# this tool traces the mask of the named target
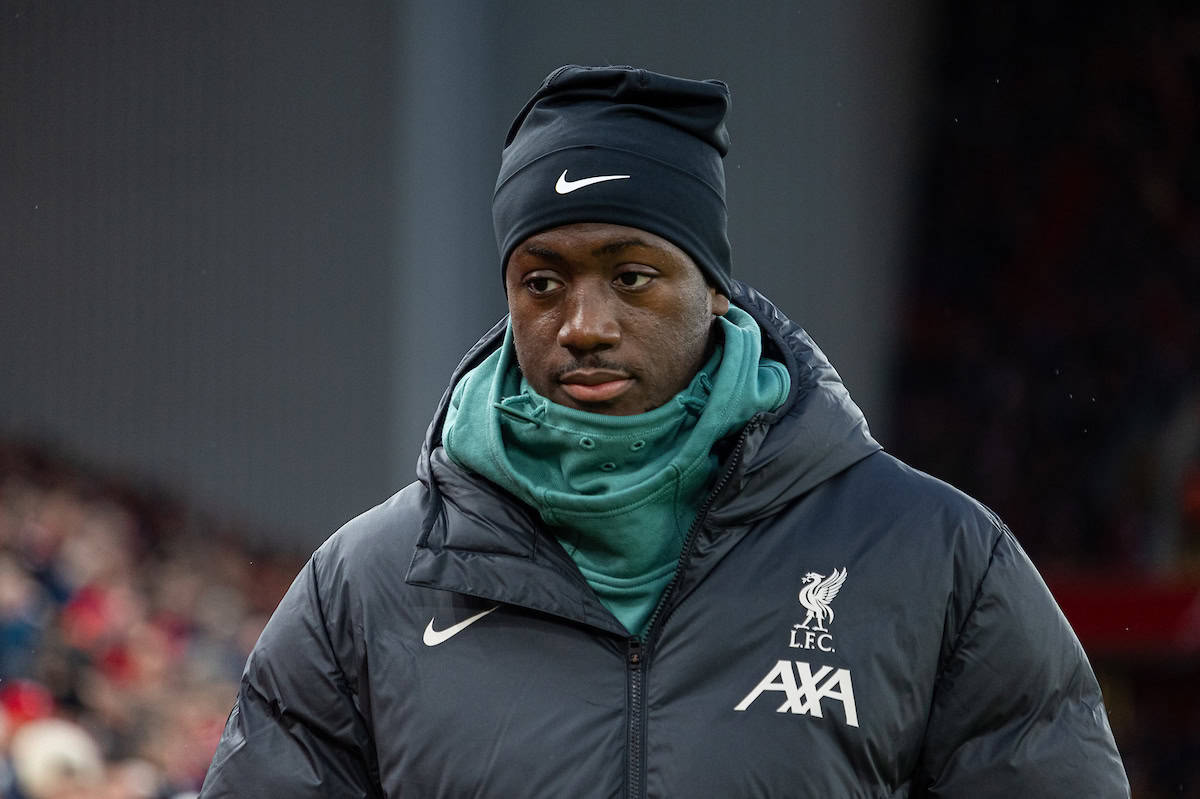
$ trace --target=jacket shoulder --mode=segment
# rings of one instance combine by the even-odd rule
[[[848,470],[848,476],[858,483],[854,490],[869,493],[878,512],[908,522],[913,533],[948,537],[946,542],[979,550],[986,556],[1003,535],[1012,535],[1000,517],[983,503],[950,484],[911,466],[885,451],[880,451],[862,460]]]
[[[879,452],[850,467],[838,480],[841,495],[834,502],[850,506],[869,502],[868,529],[887,543],[881,549],[895,555],[891,568],[904,574],[911,584],[921,584],[923,594],[942,607],[943,621],[941,662],[949,658],[968,617],[973,611],[999,546],[1008,546],[1020,550],[1019,544],[997,514],[980,502],[946,482],[914,468],[886,452]],[[1026,568],[1036,575],[1031,562]]]
[[[428,506],[428,492],[425,486],[414,481],[384,501],[347,522],[325,541],[313,555],[319,570],[337,562],[355,571],[374,565],[387,564],[394,567],[399,558],[405,569],[421,534]]]

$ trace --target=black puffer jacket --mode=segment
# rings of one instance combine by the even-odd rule
[[[446,398],[431,426],[415,483],[344,527],[313,555],[272,618],[248,662],[240,692],[201,795],[208,797],[876,797],[1124,797],[1130,794],[1093,673],[1077,640],[1019,545],[996,517],[969,497],[881,452],[835,373],[807,335],[752,290],[738,285],[733,299],[762,325],[767,354],[789,365],[793,392],[779,412],[754,418],[725,448],[720,476],[690,533],[680,564],[642,639],[630,637],[597,599],[565,551],[539,527],[536,514],[487,482],[452,465],[438,445]],[[456,379],[500,343],[500,325],[466,355]]]

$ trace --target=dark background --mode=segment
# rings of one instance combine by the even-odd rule
[[[1200,288],[1200,16],[1191,3],[883,3],[555,2],[163,3],[0,0],[0,464],[13,482],[0,484],[0,545],[51,591],[58,548],[29,556],[30,529],[73,540],[70,508],[124,507],[128,567],[162,566],[177,540],[220,539],[204,580],[235,590],[251,631],[301,557],[339,525],[407,483],[430,414],[460,353],[505,310],[488,209],[501,143],[510,119],[546,73],[561,63],[632,63],[676,74],[726,79],[734,95],[727,174],[735,275],[761,288],[812,333],[834,362],[885,448],[989,503],[1010,525],[1048,578],[1099,670],[1137,797],[1198,795],[1200,724]],[[108,751],[138,750],[132,733],[108,739]]]

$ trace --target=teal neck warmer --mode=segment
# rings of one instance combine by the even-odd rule
[[[585,412],[551,402],[533,391],[517,368],[510,327],[500,348],[462,379],[454,389],[443,431],[443,444],[452,461],[491,480],[537,510],[576,563],[601,600],[632,633],[639,634],[672,575],[690,525],[718,467],[713,444],[744,425],[756,412],[774,409],[786,398],[791,383],[784,365],[761,357],[761,334],[751,316],[734,306],[719,321],[724,336],[712,356],[684,390],[661,406],[643,414],[617,416]]]

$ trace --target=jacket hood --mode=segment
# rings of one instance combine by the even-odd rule
[[[864,415],[850,397],[839,376],[812,338],[757,290],[734,280],[730,301],[750,314],[763,332],[763,354],[785,364],[792,380],[788,397],[775,411],[756,416],[742,433],[741,453],[709,510],[711,520],[722,525],[743,524],[771,515],[807,491],[882,447],[871,437]],[[507,317],[490,329],[464,356],[456,368],[427,432],[417,467],[418,478],[437,493],[432,462],[441,445],[441,432],[454,386],[502,343]]]

